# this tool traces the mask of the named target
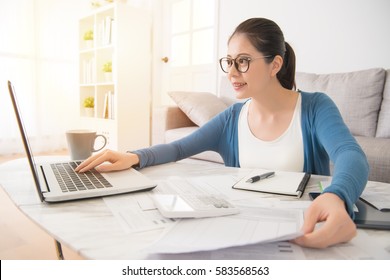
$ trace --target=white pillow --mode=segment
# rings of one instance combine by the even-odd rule
[[[226,109],[227,105],[220,99],[215,95],[211,93],[205,92],[194,92],[176,91],[174,92],[169,92],[168,94],[176,103],[181,110],[187,115],[190,120],[199,126],[203,125],[216,115]]]

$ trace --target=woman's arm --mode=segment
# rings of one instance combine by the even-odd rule
[[[334,172],[331,185],[324,190],[323,194],[316,198],[305,213],[305,218],[303,229],[304,235],[294,240],[295,243],[305,247],[324,248],[336,244],[349,241],[356,235],[356,226],[353,221],[353,204],[358,198],[362,192],[366,184],[368,176],[368,163],[365,155],[353,137],[344,123],[340,114],[336,106],[330,98],[323,94],[318,94],[316,100],[311,104],[312,110],[310,117],[312,122],[312,129],[317,140],[327,152],[330,158],[334,163]],[[322,223],[319,227],[316,225]]]
[[[156,145],[148,148],[132,151],[132,153],[137,154],[140,159],[139,167],[141,168],[154,165],[177,161],[181,160],[205,151],[210,151],[208,150],[219,152],[218,147],[221,140],[221,136],[227,124],[227,120],[231,114],[232,107],[230,107],[213,118],[201,127],[189,135],[183,138],[170,143]]]
[[[216,116],[207,123],[188,136],[171,143],[157,145],[150,147],[126,153],[120,153],[115,151],[109,150],[104,151],[92,156],[79,165],[76,171],[83,172],[96,167],[96,169],[103,172],[126,169],[135,166],[138,168],[177,161],[186,158],[204,151],[210,150],[218,152],[219,146],[227,121],[231,115],[232,108],[228,108]]]
[[[340,197],[345,202],[349,215],[353,218],[353,205],[359,197],[363,191],[368,179],[369,167],[367,159],[363,151],[345,124],[338,109],[332,100],[324,94],[321,94],[315,105],[314,125],[317,137],[329,156],[330,160],[334,163],[334,167],[331,185],[324,190],[324,193],[333,193]]]

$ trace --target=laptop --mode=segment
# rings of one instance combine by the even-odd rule
[[[73,170],[81,163],[80,161],[58,162],[39,165],[36,165],[23,123],[20,110],[18,106],[14,88],[11,82],[8,80],[8,88],[19,128],[29,164],[40,200],[47,202],[60,202],[119,194],[151,190],[157,186],[155,182],[136,170],[132,168],[126,170],[104,173],[100,173],[94,170],[84,173],[78,173]]]

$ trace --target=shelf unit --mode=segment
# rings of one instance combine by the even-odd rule
[[[124,152],[130,150],[146,147],[150,145],[151,70],[151,22],[149,14],[143,10],[119,2],[106,5],[81,18],[79,22],[79,100],[80,128],[93,129],[109,138],[107,148]],[[88,114],[83,105],[86,97],[94,97],[94,110],[92,115]],[[107,76],[103,70],[103,65],[108,62],[112,62],[112,72]],[[93,30],[93,40],[88,42],[84,39],[84,35],[88,30]]]

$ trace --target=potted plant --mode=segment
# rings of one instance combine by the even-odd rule
[[[91,48],[93,47],[93,43],[94,35],[93,30],[87,30],[84,34],[83,38],[86,44],[86,48]]]
[[[104,73],[106,81],[112,81],[112,63],[113,62],[109,61],[105,63],[104,62],[102,69],[102,70]]]
[[[94,115],[94,97],[92,96],[90,96],[85,98],[83,104],[85,111],[85,115],[88,117],[93,117]]]

